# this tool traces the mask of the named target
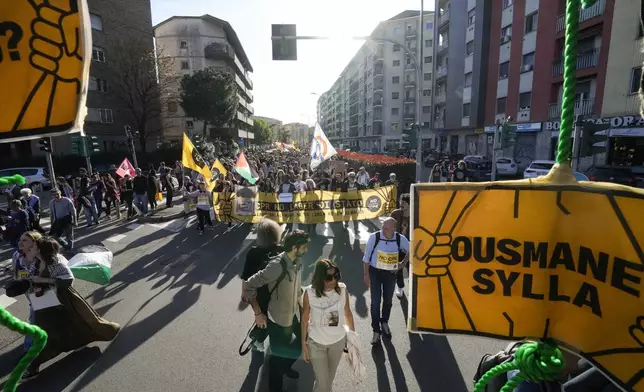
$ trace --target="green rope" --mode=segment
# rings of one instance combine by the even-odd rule
[[[502,388],[500,392],[512,392],[522,381],[527,380],[538,383],[539,382],[556,380],[565,366],[562,352],[558,349],[556,345],[549,343],[532,343],[524,343],[515,351],[513,360],[496,366],[485,373],[479,380],[474,388],[474,392],[484,392],[488,383],[497,376],[512,370],[519,370],[519,373],[507,382]]]
[[[576,84],[577,60],[577,52],[580,6],[580,1],[584,9],[591,6],[598,0],[567,0],[565,17],[566,23],[564,60],[563,89],[561,109],[561,122],[556,160],[558,164],[570,163],[571,159],[574,119]]]
[[[31,347],[12,372],[9,377],[4,386],[4,392],[15,392],[24,373],[32,362],[35,360],[45,347],[47,343],[47,333],[39,327],[22,321],[12,315],[4,308],[0,307],[0,324],[14,331],[32,338],[32,342]]]

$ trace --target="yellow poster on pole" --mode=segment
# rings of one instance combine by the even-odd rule
[[[74,131],[80,131],[86,114],[85,102],[91,50],[91,34],[88,10],[84,0],[17,0],[0,2],[0,84],[3,92],[0,96],[0,141],[15,141],[62,134]]]
[[[412,295],[408,328],[412,331],[447,334],[460,333],[512,340],[527,338],[551,339],[586,358],[625,390],[644,392],[644,191],[616,184],[576,182],[569,168],[559,170],[539,179],[488,183],[417,184],[412,188]]]

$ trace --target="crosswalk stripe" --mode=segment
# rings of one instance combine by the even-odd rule
[[[110,237],[106,239],[106,241],[111,242],[118,242],[123,239],[127,237],[127,235],[125,234],[119,234]]]
[[[17,302],[16,299],[9,297],[5,294],[1,294],[3,295],[0,295],[0,307],[2,307],[6,309],[8,307],[14,303]]]

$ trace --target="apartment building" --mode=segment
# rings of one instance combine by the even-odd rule
[[[430,138],[430,148],[446,153],[455,154],[487,155],[487,139],[483,134],[487,85],[488,55],[491,37],[489,33],[492,4],[499,2],[480,0],[438,0],[434,3],[436,8],[434,38],[435,43],[434,52],[436,70],[435,75],[435,97],[434,116]]]
[[[250,74],[254,70],[234,29],[228,22],[206,14],[201,16],[174,16],[154,26],[154,31],[157,47],[163,51],[164,55],[172,57],[178,72],[184,75],[208,67],[234,75],[237,86],[238,107],[235,122],[230,129],[216,129],[210,126],[205,135],[213,138],[228,137],[252,143],[254,136],[252,131],[253,121],[251,117],[254,112],[252,105],[253,99],[253,85]],[[182,133],[194,134],[203,132],[203,122],[185,116],[178,101],[168,103],[164,110],[164,126],[163,135],[165,140],[175,140],[181,137]],[[177,85],[177,97],[179,88]]]
[[[424,12],[422,26],[419,26],[419,11],[407,10],[379,24],[370,36],[374,38],[362,46],[345,68],[329,90],[322,94],[318,100],[318,122],[331,142],[338,148],[350,148],[355,150],[379,152],[399,148],[403,130],[411,128],[417,120],[422,124],[422,132],[428,139],[432,108],[431,110],[433,60],[434,12]],[[422,97],[417,94],[419,84],[422,84]],[[417,113],[418,100],[420,100],[421,113]],[[419,27],[423,29],[423,39],[421,42]],[[425,53],[420,57],[421,44]],[[418,74],[418,68],[422,69],[420,80]]]
[[[289,138],[288,143],[295,142],[298,148],[304,148],[310,146],[314,131],[314,127],[310,127],[309,125],[301,123],[287,123],[280,128],[289,134]]]

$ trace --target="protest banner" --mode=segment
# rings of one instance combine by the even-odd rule
[[[87,111],[85,103],[92,44],[88,8],[85,0],[54,1],[0,1],[0,36],[6,36],[5,44],[0,49],[0,85],[6,93],[0,96],[0,138],[4,143],[47,136],[53,136],[81,130]]]
[[[255,187],[246,188],[237,186],[234,193],[213,193],[213,202],[215,214],[218,221],[229,222],[258,222],[264,217],[274,220],[280,223],[300,223],[305,224],[335,222],[376,218],[395,209],[396,193],[396,186],[390,186],[356,192],[340,192],[318,191],[294,194],[287,199],[284,194],[265,193],[257,192]]]
[[[644,392],[644,242],[644,191],[615,184],[576,182],[569,168],[538,179],[484,183],[419,184],[412,187],[412,285],[408,329],[418,332],[470,334],[512,340],[527,338],[550,339],[583,356],[625,390]]]

